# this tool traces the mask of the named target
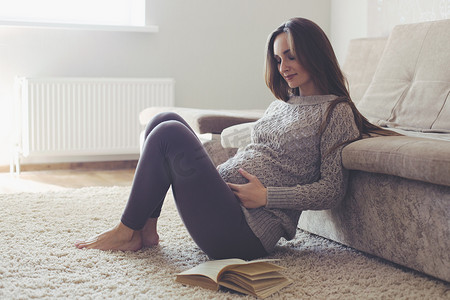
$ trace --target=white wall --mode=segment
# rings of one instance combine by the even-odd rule
[[[330,38],[338,58],[341,64],[343,63],[349,41],[355,38],[388,36],[394,26],[401,24],[423,22],[450,18],[450,0],[417,0],[413,1],[409,0],[331,0],[331,13]]]
[[[265,86],[262,74],[266,39],[269,33],[286,19],[295,16],[301,16],[315,20],[328,34],[330,30],[330,0],[282,0],[278,1],[268,0],[147,0],[150,22],[159,26],[161,31],[153,33],[94,32],[96,31],[16,28],[0,28],[0,166],[9,164],[9,141],[11,137],[11,104],[13,100],[13,84],[15,76],[128,77],[173,77],[176,81],[176,104],[180,106],[206,108],[264,108],[273,98]]]
[[[178,105],[211,108],[264,108],[272,97],[264,83],[263,74],[264,51],[267,35],[284,21],[293,16],[303,16],[314,20],[329,31],[329,0],[312,1],[302,0],[284,0],[280,1],[266,0],[233,0],[229,1],[209,0],[179,0],[175,1],[159,0],[151,0],[150,10],[155,12],[149,17],[161,28],[161,32],[155,35],[155,43],[160,48],[157,53],[163,60],[156,59],[156,70],[168,70],[177,80],[176,100]]]
[[[330,40],[333,46],[336,55],[341,65],[343,64],[347,49],[348,44],[351,39],[366,37],[367,35],[367,0],[331,0],[331,11]]]
[[[450,18],[450,0],[417,0],[413,1],[409,0],[386,0],[382,1],[378,0],[368,0],[368,36],[388,36],[390,32],[395,25],[402,24],[422,22],[446,19]]]

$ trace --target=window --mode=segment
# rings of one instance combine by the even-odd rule
[[[12,26],[26,26],[49,27],[107,29],[132,28],[144,31],[156,31],[154,26],[146,26],[145,21],[145,0],[0,0],[0,24]]]

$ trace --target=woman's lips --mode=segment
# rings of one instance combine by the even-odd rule
[[[285,80],[287,81],[291,81],[295,76],[297,74],[290,74],[292,75],[285,76]]]

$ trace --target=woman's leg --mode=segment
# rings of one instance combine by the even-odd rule
[[[141,158],[138,165],[130,197],[122,217],[122,224],[136,232],[142,229],[148,221],[149,217],[158,218],[161,205],[167,191],[171,184],[178,210],[187,228],[194,240],[205,253],[212,258],[239,257],[247,259],[263,256],[266,252],[247,224],[240,205],[237,199],[220,176],[197,138],[188,127],[179,121],[165,121],[155,126],[149,133],[146,140]]]
[[[148,137],[155,127],[160,124],[167,121],[177,121],[183,124],[195,135],[194,131],[182,117],[175,113],[171,112],[162,112],[154,116],[147,125],[145,130],[144,141],[144,148]],[[156,220],[159,216],[162,206],[164,198],[163,200],[162,198],[161,203],[157,209],[153,213],[149,218],[147,222],[144,226],[143,231],[144,246],[150,246],[158,243],[159,237],[156,232]],[[135,175],[135,180],[138,172],[138,168]]]
[[[136,171],[136,175],[129,201],[122,217],[122,223],[138,231],[144,226],[149,216],[156,219],[159,215],[160,208],[170,185],[181,217],[192,238],[207,255],[213,258],[238,257],[249,259],[266,255],[266,252],[247,224],[238,200],[220,176],[203,147],[191,129],[178,121],[167,121],[157,125],[149,134],[144,145],[143,153]]]
[[[137,231],[126,226],[121,222],[114,227],[86,240],[80,240],[75,242],[75,246],[79,248],[92,248],[104,250],[137,250],[145,246],[157,245],[159,237],[156,231],[157,218],[149,218],[144,226],[143,230]],[[147,125],[145,132],[145,140],[154,128],[161,123],[170,120],[176,120],[182,123],[193,132],[193,131],[185,121],[177,114],[169,112],[157,114]],[[162,202],[158,209],[161,209]]]

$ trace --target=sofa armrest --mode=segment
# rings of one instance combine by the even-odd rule
[[[202,109],[178,107],[150,107],[140,112],[139,119],[141,124],[146,125],[155,114],[162,112],[174,112],[180,115],[197,133],[201,134],[206,133],[219,134],[226,128],[238,124],[255,121],[263,115],[264,110],[224,110]]]
[[[253,118],[249,117],[224,115],[216,115],[212,114],[210,115],[205,115],[199,116],[197,120],[199,132],[202,133],[206,133],[221,134],[225,129],[236,126],[239,126],[239,124],[245,124],[256,121],[259,118]]]

